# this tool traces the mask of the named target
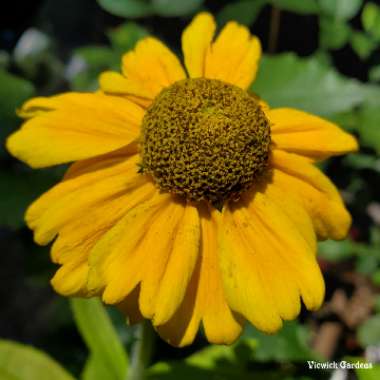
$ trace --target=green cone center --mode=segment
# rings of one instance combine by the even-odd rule
[[[142,172],[151,174],[160,189],[184,196],[193,201],[206,200],[217,207],[221,207],[226,200],[237,197],[253,185],[255,180],[266,170],[270,144],[270,125],[256,98],[236,86],[212,79],[198,78],[176,82],[162,91],[147,110],[142,125],[142,163]]]

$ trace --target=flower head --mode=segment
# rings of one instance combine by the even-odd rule
[[[177,82],[162,91],[156,98],[145,114],[142,124],[141,152],[142,156],[142,170],[152,175],[156,184],[163,190],[182,195],[188,199],[197,201],[206,200],[212,204],[222,206],[225,201],[239,195],[250,188],[255,180],[265,171],[270,149],[270,124],[256,99],[238,87],[216,80],[201,78],[194,78]]]
[[[255,78],[261,52],[260,43],[246,28],[234,22],[229,22],[214,40],[215,22],[211,15],[201,12],[181,35],[186,71],[173,53],[155,38],[145,38],[123,57],[122,74],[107,71],[100,76],[101,91],[94,93],[68,93],[47,98],[35,98],[25,103],[20,112],[26,120],[23,126],[8,139],[7,145],[10,152],[33,167],[43,167],[74,161],[61,182],[34,202],[27,211],[26,220],[38,244],[44,245],[54,241],[51,250],[52,260],[61,266],[51,281],[54,287],[62,295],[99,296],[107,303],[118,305],[132,322],[150,318],[161,336],[173,345],[191,344],[201,324],[209,341],[215,343],[231,343],[238,337],[246,319],[264,332],[276,332],[284,321],[295,318],[300,311],[301,301],[312,311],[321,305],[324,294],[324,283],[316,258],[316,239],[341,239],[346,236],[351,221],[337,190],[327,177],[314,165],[315,161],[358,149],[355,139],[330,122],[304,112],[287,108],[272,109],[247,89]]]

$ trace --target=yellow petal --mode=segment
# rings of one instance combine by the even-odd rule
[[[68,263],[60,267],[55,274],[51,280],[51,284],[56,292],[64,296],[87,296],[87,291],[86,286],[88,274],[88,265],[86,261],[74,259]]]
[[[279,108],[277,109],[267,110],[266,114],[271,123],[272,139],[277,148],[302,155],[314,159],[323,159],[336,155],[358,150],[358,144],[355,138],[332,123],[319,117],[298,110],[285,108]]]
[[[183,299],[194,269],[198,257],[200,245],[200,219],[197,208],[191,204],[187,204],[185,210],[183,217],[179,224],[177,232],[174,238],[173,246],[163,278],[161,279],[156,301],[156,311],[153,320],[154,325],[161,325],[167,322],[173,315],[181,303]]]
[[[127,153],[125,156],[121,155],[108,154],[106,155],[76,162],[70,166],[65,175],[63,181],[45,193],[30,206],[26,213],[26,220],[29,226],[32,230],[36,227],[38,220],[44,212],[66,194],[77,190],[85,186],[91,185],[95,183],[101,178],[106,178],[116,174],[121,173],[127,169],[133,169],[133,160]],[[137,163],[137,155],[135,159]]]
[[[35,234],[34,236],[37,243],[43,245],[49,243],[59,231],[61,227],[81,214],[92,209],[101,203],[111,199],[116,195],[126,193],[132,190],[137,190],[142,184],[149,190],[154,189],[154,185],[147,181],[146,177],[136,172],[136,165],[138,158],[136,157],[127,162],[114,167],[96,171],[71,179],[62,182],[43,195],[28,208],[26,215],[26,220],[30,228],[34,230]]]
[[[226,301],[223,288],[219,267],[216,236],[216,226],[212,219],[211,212],[206,207],[198,205],[201,218],[201,228],[202,238],[201,249],[199,257],[191,279],[186,291],[183,301],[173,316],[164,324],[157,327],[157,330],[161,337],[169,343],[175,346],[184,346],[192,343],[199,328],[200,322],[202,322],[206,336],[209,342],[220,344],[230,344],[236,340],[242,331],[242,322],[237,320],[231,311]]]
[[[316,309],[321,305],[324,295],[324,282],[316,259],[315,254],[295,223],[291,218],[268,197],[266,193],[257,192],[248,205],[247,209],[240,208],[234,211],[234,217],[241,230],[243,235],[255,253],[257,259],[257,263],[261,268],[264,278],[268,278],[268,286],[280,316],[284,319],[293,319],[298,313],[300,309],[299,300],[299,293],[308,309]]]
[[[77,161],[69,166],[68,170],[64,173],[64,180],[72,179],[80,176],[84,174],[94,173],[100,170],[109,168],[111,173],[115,169],[118,164],[123,164],[127,165],[127,168],[133,168],[134,163],[131,161],[126,161],[134,156],[136,160],[139,152],[139,145],[137,141],[135,141],[120,149],[101,155],[91,158]],[[102,172],[102,175],[107,175],[107,172]],[[125,168],[121,169],[125,171]]]
[[[140,289],[140,294],[139,303],[142,314],[147,318],[152,319],[155,313],[157,297],[161,280],[163,277],[170,254],[173,248],[173,243],[174,237],[177,232],[178,224],[183,219],[184,207],[181,203],[173,201],[166,209],[161,211],[157,218],[151,226],[138,250],[149,256],[145,261],[144,265],[139,274],[141,280]]]
[[[89,280],[88,285],[89,289],[100,289],[104,288],[103,300],[108,303],[119,303],[127,295],[124,287],[125,283],[125,266],[123,265],[127,256],[132,254],[144,236],[150,225],[152,220],[160,210],[171,199],[169,194],[162,195],[155,191],[154,195],[148,199],[135,204],[135,207],[130,208],[123,218],[98,241],[91,251],[89,259],[90,269]],[[130,291],[134,288],[128,290]]]
[[[53,261],[62,265],[58,270],[52,280],[52,284],[55,290],[59,293],[66,296],[81,295],[91,295],[94,293],[87,289],[87,283],[89,267],[88,264],[88,257],[91,250],[100,238],[119,221],[131,205],[131,194],[127,194],[116,198],[105,203],[99,203],[96,208],[79,215],[61,228],[59,234],[52,247],[51,254]],[[139,195],[145,190],[142,188]]]
[[[127,78],[118,72],[106,71],[101,74],[99,78],[99,83],[101,88],[105,93],[113,95],[128,95],[133,94],[142,101],[147,101],[151,102],[152,96],[151,91],[145,86],[143,82],[133,81]],[[139,102],[135,100],[136,103],[139,104]]]
[[[156,268],[155,277],[163,273],[167,260],[169,254],[172,247],[173,235],[183,212],[183,206],[175,202],[170,202],[164,204],[154,216],[146,220],[149,225],[140,231],[130,231],[135,235],[133,239],[126,233],[120,241],[114,248],[107,258],[107,262],[111,262],[107,270],[111,271],[114,266],[112,279],[108,282],[103,297],[104,301],[108,303],[114,303],[123,298],[128,294],[143,280],[147,277],[147,267],[152,265]],[[155,299],[152,299],[150,307],[154,307]],[[101,263],[96,265],[104,265],[105,261],[103,256]],[[130,242],[137,240],[137,243],[130,244]],[[144,315],[144,308],[141,308]],[[153,208],[151,212],[156,212]],[[146,218],[143,214],[141,218]],[[109,253],[105,251],[105,256]],[[126,227],[132,230],[132,227]]]
[[[125,54],[122,60],[122,71],[126,79],[123,83],[123,87],[128,88],[128,94],[139,96],[146,98],[152,99],[164,88],[175,82],[187,78],[181,64],[177,58],[165,45],[155,38],[148,37],[138,42],[134,50]]]
[[[64,264],[69,261],[73,256],[77,257],[82,256],[87,260],[89,252],[101,237],[109,230],[133,207],[149,198],[154,190],[151,186],[142,186],[137,189],[121,194],[116,194],[113,198],[106,201],[97,203],[96,206],[89,209],[70,220],[59,230],[59,235],[53,244],[51,252],[52,260],[57,263]]]
[[[10,136],[7,141],[7,148],[15,156],[33,167],[43,167],[92,157],[121,148],[137,138],[139,134],[139,129],[144,113],[143,109],[135,104],[125,99],[98,94],[70,93],[49,98],[37,98],[27,101],[20,112],[22,116],[30,118],[23,124],[22,128]]]
[[[153,100],[154,99],[149,99],[136,96],[132,95],[127,95],[126,98],[140,106],[146,109],[152,104]]]
[[[311,217],[304,208],[303,203],[299,201],[296,197],[288,196],[289,192],[285,192],[281,189],[273,184],[269,179],[260,191],[264,192],[267,198],[274,204],[285,214],[298,230],[298,232],[302,235],[312,252],[317,252],[317,240],[316,235]],[[254,197],[256,192],[251,190],[251,194],[246,195],[245,198]]]
[[[249,30],[244,26],[240,25],[235,22],[228,22],[216,40],[208,51],[206,59],[205,72],[205,77],[219,80],[236,85],[244,89],[248,88],[255,78],[261,54],[261,47],[260,42],[257,37],[251,36]]]
[[[119,73],[111,71],[107,71],[102,73],[99,77],[99,83],[101,90],[105,93],[110,95],[121,96],[128,99],[132,102],[146,109],[149,107],[152,102],[151,95],[144,87],[141,83],[136,83],[132,82]],[[131,93],[136,94],[131,96]]]
[[[270,292],[269,285],[269,279],[265,278],[259,260],[258,254],[249,243],[243,233],[242,226],[236,223],[234,216],[229,209],[225,207],[222,215],[216,218],[218,225],[218,237],[220,264],[226,299],[231,309],[240,314],[261,330],[270,333],[277,331],[282,325],[282,321]]]
[[[138,194],[128,193],[103,203],[99,203],[92,209],[78,215],[60,229],[59,234],[52,247],[51,254],[53,261],[62,265],[55,275],[52,280],[52,284],[56,291],[61,294],[66,296],[81,295],[92,295],[95,293],[87,288],[87,282],[89,269],[88,262],[88,257],[91,250],[101,237],[116,224],[135,203],[143,200],[149,196],[151,192],[147,194],[143,187],[139,189]]]
[[[56,291],[64,295],[82,295],[87,296],[93,293],[87,290],[88,256],[90,250],[105,232],[109,229],[132,207],[134,202],[139,202],[150,196],[155,189],[146,177],[140,175],[143,182],[137,181],[136,187],[119,189],[115,188],[112,196],[106,199],[93,197],[90,202],[93,187],[103,178],[109,178],[116,174],[118,169],[117,164],[123,163],[120,174],[125,178],[131,175],[124,171],[128,167],[125,163],[128,157],[124,154],[120,156],[111,154],[106,157],[90,159],[73,164],[65,177],[66,179],[38,199],[29,209],[27,213],[27,220],[31,228],[36,230],[34,235],[38,243],[45,244],[58,233],[51,250],[52,261],[62,265],[52,279],[52,284]],[[70,198],[69,194],[74,194],[74,201]],[[131,167],[131,161],[127,163]],[[112,187],[108,194],[112,193]]]
[[[156,330],[163,339],[170,344],[177,347],[182,347],[192,343],[199,329],[200,321],[201,317],[199,308],[197,306],[197,291],[199,280],[199,260],[192,274],[191,280],[188,285],[182,302],[172,317],[165,323],[159,326],[156,326]]]
[[[223,286],[219,265],[219,259],[217,243],[217,225],[211,215],[202,215],[202,231],[201,268],[198,295],[205,334],[209,342],[216,344],[231,344],[238,338],[242,330],[242,322],[237,319],[230,309],[227,303]],[[211,211],[214,214],[218,211]]]
[[[337,190],[328,178],[316,167],[310,164],[308,160],[296,155],[277,150],[272,151],[271,163],[274,168],[272,180],[273,185],[277,186],[285,193],[295,197],[305,208],[310,215],[319,238],[323,239],[330,238],[339,240],[345,238],[351,225],[351,219],[350,215],[347,211]]]
[[[214,18],[211,14],[203,12],[197,15],[190,24],[184,31],[182,35],[182,46],[185,64],[190,78],[205,77],[205,63],[206,55],[212,41],[216,27]]]

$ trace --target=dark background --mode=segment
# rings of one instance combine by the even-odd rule
[[[34,345],[48,352],[75,374],[79,373],[87,356],[87,350],[74,324],[67,300],[54,294],[49,285],[49,279],[55,268],[49,261],[48,248],[37,247],[33,242],[31,233],[20,221],[12,223],[0,225],[0,298],[1,302],[0,325],[0,337]],[[20,1],[12,0],[2,7],[0,18],[0,49],[11,53],[24,32],[32,26],[51,36],[53,43],[52,53],[63,64],[67,64],[75,49],[87,45],[110,45],[105,31],[121,24],[126,19],[108,14],[93,0],[58,0]],[[350,239],[363,248],[372,245],[370,234],[377,222],[367,212],[368,203],[380,201],[379,191],[380,185],[379,174],[370,167],[352,167],[340,158],[329,161],[324,168],[341,189],[353,192],[355,199],[348,205],[355,219]],[[12,220],[12,213],[21,215],[27,203],[58,180],[64,168],[55,169],[46,174],[40,171],[34,175],[23,165],[6,154],[0,156],[0,168],[3,173],[14,173],[29,178],[27,182],[8,181],[1,193],[2,210],[7,210]],[[309,56],[319,50],[319,15],[299,14],[281,10],[279,32],[271,54],[291,51],[302,57]],[[369,280],[373,272],[357,275],[357,245],[355,254],[348,254],[343,246],[329,248],[343,251],[342,258],[331,260],[331,254],[321,258],[321,264],[324,270],[328,289],[327,300],[331,301],[339,289],[351,300],[359,285],[370,288],[371,306],[378,291],[378,285]],[[338,314],[325,309],[319,314],[302,313],[301,324],[306,323],[322,334],[321,326],[328,322],[337,322],[342,328],[331,357],[336,358],[346,355],[363,355],[365,347],[356,340],[356,326],[351,326]],[[380,49],[376,48],[366,60],[359,57],[349,43],[341,48],[327,51],[332,67],[345,76],[367,82],[369,69],[380,63]],[[192,14],[180,17],[165,18],[157,16],[142,18],[134,21],[154,35],[166,42],[180,54],[180,33],[191,19]],[[46,75],[45,63],[41,63],[30,78],[39,93],[45,95],[69,90],[71,85],[65,78],[61,78],[50,87],[50,77]],[[266,5],[250,28],[262,41],[264,51],[268,52],[270,28],[274,12],[270,5]],[[170,359],[183,358],[206,344],[201,335],[193,346],[180,351],[158,341],[154,361]],[[133,329],[125,333],[123,317],[111,309],[110,314],[124,342],[129,347],[133,339]],[[217,15],[230,1],[206,0],[203,7]],[[11,59],[7,68],[8,72],[24,78],[26,73]],[[28,193],[20,202],[22,209],[13,209],[14,199],[10,202],[8,197],[21,192],[18,186],[23,187],[20,197]],[[270,357],[266,363],[254,364],[263,369],[281,365]],[[352,28],[361,29],[360,13],[348,21]],[[377,153],[369,146],[362,148],[361,152],[372,157],[378,157]],[[303,375],[304,367],[296,367],[293,372]],[[366,312],[368,319],[373,311],[372,306]],[[316,377],[324,379],[327,375],[321,372]],[[12,121],[12,127],[17,126],[18,121]],[[379,270],[375,261],[374,273]]]

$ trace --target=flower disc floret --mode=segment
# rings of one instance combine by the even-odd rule
[[[197,78],[184,80],[175,83],[161,92],[146,112],[142,126],[142,170],[151,174],[160,189],[184,196],[193,201],[206,200],[216,206],[222,205],[227,199],[238,198],[241,193],[248,189],[263,172],[267,165],[270,143],[270,128],[269,123],[256,98],[236,86],[212,79]]]

